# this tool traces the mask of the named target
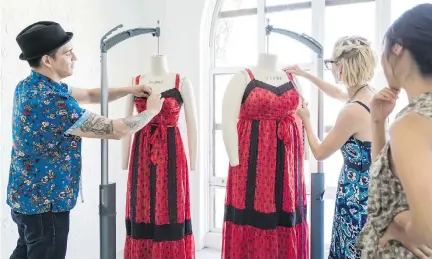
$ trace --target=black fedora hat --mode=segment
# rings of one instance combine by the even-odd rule
[[[16,40],[22,52],[19,57],[22,60],[29,60],[41,57],[46,54],[61,47],[70,41],[73,37],[73,33],[69,32],[65,32],[61,26],[58,23],[49,21],[41,21],[33,24],[27,27],[20,32],[16,38]]]

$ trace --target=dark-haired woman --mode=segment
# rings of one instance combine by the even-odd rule
[[[366,259],[421,258],[432,258],[432,150],[432,4],[421,4],[407,11],[389,28],[385,38],[385,49],[382,59],[382,64],[389,86],[375,95],[371,103],[372,131],[373,136],[372,149],[372,158],[376,162],[372,165],[370,176],[368,214],[367,222],[358,240],[358,244],[362,251],[362,258]],[[389,140],[386,144],[385,129],[385,121],[394,108],[400,89],[405,89],[410,104],[400,112],[389,130]]]

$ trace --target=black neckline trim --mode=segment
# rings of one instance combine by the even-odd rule
[[[171,89],[166,90],[160,93],[162,98],[167,98],[171,97],[175,99],[180,106],[183,104],[183,99],[179,90],[180,89],[175,88],[171,88]],[[139,97],[135,97],[137,100],[141,99],[143,100],[148,98]]]
[[[251,92],[256,88],[261,88],[269,91],[273,93],[278,96],[282,95],[290,90],[295,89],[294,84],[290,81],[285,83],[278,86],[275,86],[267,83],[260,80],[254,79],[252,79],[247,85],[242,99],[242,103],[244,103]]]

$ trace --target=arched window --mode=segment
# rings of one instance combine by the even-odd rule
[[[222,109],[221,104],[226,87],[233,74],[246,67],[252,66],[256,64],[258,54],[266,51],[268,42],[268,49],[270,53],[278,55],[280,65],[298,64],[307,70],[314,71],[316,60],[313,53],[301,44],[284,36],[272,33],[267,39],[264,29],[267,23],[267,18],[274,27],[292,30],[310,35],[322,43],[325,48],[325,58],[330,56],[335,41],[340,37],[348,35],[362,35],[374,43],[375,47],[380,47],[383,31],[389,23],[385,15],[381,17],[380,13],[387,13],[389,0],[236,0],[219,0],[213,21],[210,43],[210,84],[212,96],[210,123],[211,149],[211,168],[208,179],[209,194],[209,234],[213,237],[208,239],[207,246],[220,248],[220,239],[213,238],[221,233],[223,221],[226,179],[229,165],[222,137],[221,126]],[[330,242],[334,205],[334,196],[336,191],[339,174],[343,162],[341,154],[338,152],[324,162],[324,169],[326,177],[325,210],[325,242],[327,248]],[[337,115],[343,104],[325,96],[324,101],[324,132],[328,131],[335,122]],[[317,99],[317,88],[304,79],[299,78],[304,97],[314,103]],[[305,162],[305,171],[308,188],[310,188],[310,169],[316,162],[311,160]],[[330,82],[334,81],[330,71],[324,71],[324,78]]]

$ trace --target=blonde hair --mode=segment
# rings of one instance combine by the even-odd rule
[[[339,79],[347,85],[350,86],[364,85],[370,82],[374,76],[377,60],[376,56],[369,41],[365,38],[360,36],[346,36],[339,39],[335,44],[333,52],[332,59],[341,65],[342,69],[341,74]]]

